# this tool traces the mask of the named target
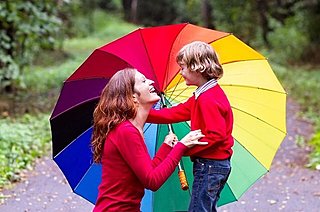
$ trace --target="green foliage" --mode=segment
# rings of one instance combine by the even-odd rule
[[[185,20],[185,22],[199,23],[200,25],[201,21],[201,15],[200,17],[201,11],[201,2],[197,0],[187,0],[184,6],[181,6],[181,13],[183,17],[183,20]],[[187,11],[185,12],[183,14],[183,11]]]
[[[140,24],[147,26],[151,26],[169,24],[181,22],[181,20],[182,14],[180,14],[181,10],[180,9],[183,1],[179,0],[174,1],[170,0],[162,0],[160,1],[138,1],[138,19]]]
[[[123,0],[95,0],[97,1],[97,5],[100,9],[114,11],[120,11],[121,7],[122,7],[121,2]]]
[[[288,95],[292,97],[297,100],[300,105],[302,109],[308,117],[310,119],[314,120],[314,114],[319,114],[320,102],[320,97],[319,93],[320,87],[320,70],[316,69],[317,70],[308,70],[307,68],[299,67],[291,67],[287,68],[281,65],[274,65],[279,77],[280,77],[288,93]]]
[[[296,16],[286,19],[285,24],[283,25],[270,18],[271,24],[274,29],[269,35],[269,38],[272,49],[277,57],[274,58],[276,62],[282,64],[293,63],[297,63],[301,58],[305,50],[309,44],[308,41],[307,35],[303,29],[304,22],[303,19],[303,13],[297,13]]]
[[[52,49],[54,46],[56,41],[55,36],[59,31],[59,27],[61,24],[60,20],[56,15],[56,5],[55,1],[46,0],[42,1],[30,1],[17,0],[13,1],[1,1],[0,6],[0,68],[1,72],[0,77],[0,89],[12,83],[11,80],[16,79],[21,73],[24,67],[30,63],[37,52],[41,49]]]
[[[46,93],[53,89],[59,89],[62,85],[63,81],[72,73],[73,73],[80,64],[97,48],[137,28],[137,25],[129,24],[123,21],[115,14],[108,14],[98,11],[93,12],[95,32],[89,37],[81,38],[82,37],[65,40],[63,51],[69,57],[62,63],[55,63],[52,65],[44,67],[43,65],[33,66],[26,67],[25,74],[20,76],[19,79],[20,83],[24,89],[24,91],[38,93]],[[53,58],[51,59],[54,61],[57,59]]]
[[[320,131],[318,131],[310,142],[311,147],[313,148],[313,152],[309,155],[309,164],[307,166],[312,168],[320,170]]]
[[[90,32],[94,31],[93,21],[92,16],[92,11],[94,11],[97,5],[96,4],[96,0],[74,0],[72,1],[67,1],[67,3],[63,3],[59,8],[59,16],[64,24],[63,31],[66,38],[75,37],[84,37],[90,34]]]
[[[25,115],[18,119],[1,119],[0,122],[0,189],[9,182],[19,181],[20,177],[19,173],[21,169],[30,168],[33,162],[36,158],[41,156],[48,151],[51,138],[48,120],[48,115],[42,115],[44,114],[34,117],[29,115]]]
[[[254,8],[255,4],[250,0],[243,1],[233,0],[227,1],[214,1],[213,6],[214,10],[213,15],[215,18],[215,24],[218,30],[220,30],[233,33],[234,34],[246,43],[250,44],[252,42],[257,38],[259,30],[258,15],[256,9]]]

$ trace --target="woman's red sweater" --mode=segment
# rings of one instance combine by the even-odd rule
[[[109,133],[105,141],[102,159],[102,181],[99,187],[99,191],[97,201],[93,212],[108,211],[140,211],[140,204],[146,188],[154,191],[158,189],[168,178],[172,174],[183,154],[188,148],[179,142],[172,148],[166,144],[162,145],[155,156],[152,161],[149,155],[143,138],[139,132],[130,121],[125,121],[119,125]]]

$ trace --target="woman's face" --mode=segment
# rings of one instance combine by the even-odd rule
[[[137,71],[136,70],[135,79],[135,84],[134,86],[135,90],[139,92],[140,94],[141,95],[136,95],[138,100],[140,104],[152,103],[153,104],[160,100],[160,97],[157,95],[156,90],[155,90],[153,85],[154,81],[148,79],[141,73]]]

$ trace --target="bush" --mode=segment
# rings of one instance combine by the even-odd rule
[[[307,166],[312,168],[315,169],[320,170],[320,131],[318,131],[310,142],[311,147],[313,148],[313,152],[309,155],[309,164]]]
[[[279,24],[281,23],[275,21],[271,21],[271,24],[275,30],[269,34],[268,38],[272,47],[272,50],[276,56],[273,61],[284,65],[288,63],[286,62],[293,63],[297,63],[301,58],[305,50],[308,45],[308,39],[303,29],[303,19],[298,15],[291,17],[287,19],[284,25]]]
[[[21,73],[24,67],[30,64],[39,49],[53,49],[56,42],[55,38],[59,31],[61,24],[60,19],[57,17],[56,2],[47,0],[43,1],[29,1],[17,0],[15,1],[5,1],[0,3],[0,69],[2,69],[2,74],[0,74],[0,91],[5,87],[11,86],[12,80],[17,78]]]
[[[51,139],[49,126],[48,119],[48,115],[43,114],[36,117],[25,115],[17,120],[11,119],[4,119],[0,120],[0,188],[4,188],[2,187],[10,182],[20,181],[20,176],[19,174],[21,169],[30,168],[32,164],[35,159],[41,156],[49,150],[49,144]]]

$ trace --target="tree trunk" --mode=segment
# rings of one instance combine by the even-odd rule
[[[270,44],[267,37],[268,34],[271,30],[269,26],[269,23],[267,18],[268,8],[268,4],[266,0],[257,0],[256,2],[257,6],[258,14],[259,12],[260,21],[260,25],[262,29],[262,35],[264,43],[265,43],[269,48]]]
[[[138,23],[137,16],[138,0],[122,0],[122,4],[124,13],[124,17],[126,21],[133,23]]]
[[[131,12],[132,0],[122,0],[122,5],[124,13],[124,18],[125,20],[130,22],[131,16]]]
[[[132,23],[136,23],[136,24],[138,23],[137,16],[138,0],[132,0],[131,3],[131,16],[130,18]]]
[[[211,5],[209,0],[202,0],[201,3],[201,11],[202,17],[204,24],[204,26],[211,29],[215,29],[215,26],[214,26],[212,13],[213,9]]]

